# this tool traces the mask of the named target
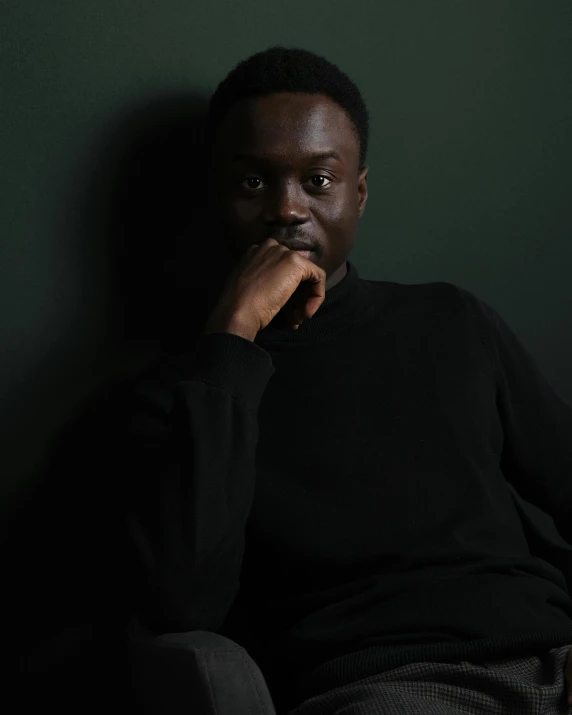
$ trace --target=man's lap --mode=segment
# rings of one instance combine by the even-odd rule
[[[539,655],[493,661],[479,665],[464,661],[457,663],[414,663],[371,676],[328,691],[306,700],[290,711],[288,715],[507,715],[572,715],[572,708],[567,704],[564,671],[567,656],[571,646],[563,646]]]

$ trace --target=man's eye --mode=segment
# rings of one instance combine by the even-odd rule
[[[242,183],[242,186],[247,189],[255,191],[259,187],[245,186],[243,185],[247,182],[258,182],[263,181],[257,177],[247,177]],[[330,178],[324,175],[313,175],[310,179],[318,178],[322,179],[326,179],[330,184],[324,185],[314,185],[314,188],[329,188],[330,185],[332,181]]]

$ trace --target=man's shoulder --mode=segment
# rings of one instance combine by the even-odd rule
[[[371,290],[379,292],[380,301],[403,310],[416,312],[431,313],[436,311],[442,312],[448,309],[455,309],[464,311],[481,302],[472,292],[454,283],[445,281],[435,281],[409,284],[392,281],[368,281]]]

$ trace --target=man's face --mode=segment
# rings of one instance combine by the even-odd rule
[[[354,242],[367,198],[366,166],[358,176],[359,142],[351,122],[343,110],[328,97],[283,92],[259,98],[250,98],[237,103],[226,115],[220,129],[212,168],[211,191],[214,195],[215,219],[220,221],[224,238],[234,259],[238,260],[249,247],[271,237],[282,243],[297,240],[313,244],[315,252],[308,258],[325,270],[327,277],[345,275],[345,262]],[[339,158],[314,158],[323,152],[336,152]]]

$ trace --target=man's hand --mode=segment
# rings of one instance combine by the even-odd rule
[[[567,689],[567,696],[568,704],[572,704],[572,647],[568,653],[565,669],[565,681]]]

